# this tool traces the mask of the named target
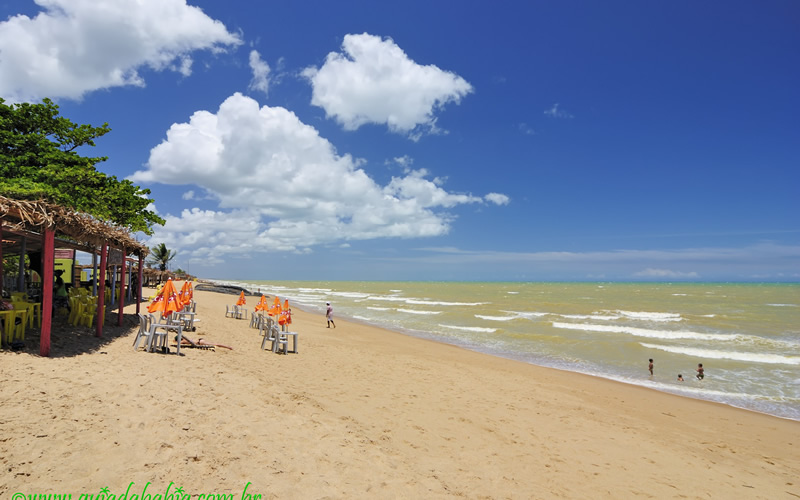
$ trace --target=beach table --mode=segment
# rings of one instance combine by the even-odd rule
[[[287,336],[287,337],[291,336],[293,340],[292,345],[292,349],[287,352],[298,354],[298,339],[299,333],[297,332],[291,332],[287,331],[285,332],[280,332],[283,334]]]

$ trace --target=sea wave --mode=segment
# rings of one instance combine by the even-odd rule
[[[412,310],[408,309],[398,308],[397,311],[400,312],[421,315],[437,315],[442,313],[442,311],[430,311]]]
[[[560,315],[560,317],[567,319],[586,319],[606,321],[615,320],[620,318],[620,316],[591,315]]]
[[[680,314],[676,313],[645,312],[641,311],[630,311],[618,310],[616,312],[626,317],[631,319],[661,322],[668,322],[681,321],[682,319]]]
[[[474,306],[488,304],[487,302],[453,302],[435,301],[416,299],[407,299],[405,303],[416,305],[428,305],[451,306]]]
[[[577,324],[571,323],[553,322],[552,325],[556,328],[589,331],[597,332],[622,333],[642,337],[666,339],[685,339],[708,340],[734,340],[740,337],[740,335],[717,334],[710,334],[688,331],[655,330],[614,325]]]
[[[514,315],[517,317],[529,319],[543,317],[548,315],[551,313],[543,312],[530,312],[512,311],[502,310],[501,312]]]
[[[727,351],[697,348],[668,346],[644,343],[640,343],[643,347],[660,350],[676,354],[682,354],[698,358],[709,359],[727,359],[739,361],[777,364],[800,365],[800,356],[787,356],[776,354],[758,353],[754,353],[734,351]]]
[[[395,302],[405,302],[409,300],[409,299],[405,297],[389,296],[383,296],[369,295],[362,300],[366,300],[386,301]]]
[[[775,307],[798,307],[798,305],[796,304],[790,304],[774,303],[770,303],[765,305]]]
[[[370,310],[381,311],[386,311],[391,310],[391,308],[383,307],[367,306],[366,308]]]
[[[451,329],[466,331],[485,333],[493,333],[497,331],[497,328],[470,327],[460,326],[453,325],[439,324],[440,327]]]
[[[474,316],[477,318],[492,321],[508,321],[513,320],[518,318],[518,316],[495,316],[481,315],[475,314]]]

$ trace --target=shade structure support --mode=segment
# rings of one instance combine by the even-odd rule
[[[140,312],[140,305],[142,301],[143,273],[143,269],[144,257],[139,254],[138,278],[137,283],[136,298],[137,296],[136,305],[136,313],[139,314]]]
[[[125,288],[126,264],[126,255],[124,246],[121,250],[122,255],[120,273],[120,294],[118,308],[118,317],[117,326],[122,326],[123,320],[123,312],[125,301],[125,295],[126,297]]]
[[[99,288],[97,296],[98,302],[96,324],[96,337],[102,337],[102,329],[104,321],[105,298],[106,268],[107,264],[108,244],[104,241],[101,246],[100,261],[100,271]]]
[[[42,322],[40,338],[40,355],[44,357],[49,356],[52,324],[54,271],[55,231],[49,228],[43,228],[42,235],[43,259],[42,276]]]

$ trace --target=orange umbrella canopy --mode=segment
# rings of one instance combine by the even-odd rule
[[[187,304],[191,302],[191,286],[189,281],[185,281],[179,293],[179,300],[183,305]]]
[[[268,306],[267,300],[265,295],[262,294],[261,298],[259,302],[255,307],[256,312],[257,311],[262,311],[267,310]]]
[[[177,291],[171,279],[169,279],[158,296],[153,301],[148,307],[148,312],[153,313],[157,311],[162,311],[162,317],[168,316],[174,312],[181,310],[183,306],[180,302]]]
[[[278,296],[275,296],[273,304],[271,308],[269,309],[268,313],[271,317],[272,316],[280,314],[281,310],[281,305],[280,300]]]
[[[245,305],[246,303],[245,295],[244,291],[241,291],[239,298],[236,304],[237,305]]]
[[[289,302],[287,298],[284,303],[282,311],[279,318],[279,324],[283,325],[292,323],[291,318],[291,312],[289,306]]]

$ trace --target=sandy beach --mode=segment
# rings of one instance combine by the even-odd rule
[[[51,359],[40,358],[32,345],[24,352],[0,352],[0,429],[1,499],[22,500],[13,494],[97,494],[103,490],[116,498],[200,498],[302,498],[800,498],[800,423],[604,380],[498,358],[338,319],[336,329],[327,329],[324,316],[294,310],[293,331],[299,332],[299,354],[280,355],[260,350],[261,336],[244,320],[225,318],[225,305],[235,303],[236,296],[195,291],[200,324],[189,336],[232,346],[234,350],[182,349],[184,356],[133,352],[135,305],[126,306],[126,325],[113,328],[108,320],[105,338],[93,338],[93,330],[55,329]],[[250,313],[258,298],[247,297]]]

